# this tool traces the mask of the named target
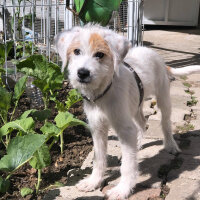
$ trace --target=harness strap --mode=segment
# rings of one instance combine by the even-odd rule
[[[137,83],[138,89],[139,89],[140,97],[140,101],[139,106],[140,106],[143,100],[144,96],[144,89],[143,84],[140,78],[136,72],[128,63],[124,62],[123,61],[124,64],[133,74]]]
[[[104,91],[104,92],[93,99],[90,99],[86,96],[82,94],[82,97],[89,102],[93,102],[93,103],[97,100],[104,96],[108,91],[110,88],[112,84],[112,82],[111,82]]]

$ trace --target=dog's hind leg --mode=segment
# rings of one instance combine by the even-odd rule
[[[168,80],[167,80],[163,82],[163,85],[158,92],[157,96],[157,100],[158,106],[161,110],[162,116],[161,122],[164,135],[164,143],[165,149],[169,152],[173,154],[180,152],[180,150],[173,137],[172,131],[171,120],[171,107],[170,92],[170,88]]]
[[[134,119],[137,123],[139,132],[138,130],[138,134],[137,137],[138,143],[138,149],[142,148],[141,147],[142,142],[143,134],[146,130],[146,121],[143,111],[143,106],[142,104],[139,108],[137,113],[135,117],[134,118]]]
[[[143,105],[141,104],[135,117],[135,119],[138,124],[142,129],[144,132],[146,129],[146,119],[143,112]]]
[[[94,146],[94,152],[93,169],[92,174],[88,177],[83,180],[80,181],[77,185],[78,189],[82,191],[92,191],[101,186],[101,184],[103,180],[104,173],[106,168],[106,164],[107,160],[106,161],[107,142],[108,124],[107,120],[103,119],[101,116],[97,116],[100,114],[98,112],[92,111],[94,112],[90,112],[87,116],[89,121],[89,123],[91,130]]]

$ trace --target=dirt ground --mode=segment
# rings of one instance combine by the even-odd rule
[[[84,160],[92,149],[92,141],[89,130],[88,130],[81,126],[69,128],[64,132],[64,151],[61,156],[60,151],[59,142],[52,147],[51,152],[51,166],[45,168],[42,172],[42,177],[41,190],[39,194],[28,195],[26,198],[22,198],[20,193],[20,189],[24,187],[28,187],[34,190],[37,182],[37,171],[31,167],[28,163],[23,166],[14,173],[10,180],[11,184],[10,190],[4,195],[0,194],[0,200],[14,200],[27,199],[25,200],[34,199],[42,199],[48,189],[53,189],[48,187],[56,182],[61,183],[65,185],[67,182],[67,172],[72,169],[76,168],[80,168]],[[15,118],[19,116],[26,110],[31,109],[30,99],[24,94],[21,100],[17,110]],[[82,102],[78,102],[70,111],[70,112],[80,119],[85,121],[86,119],[84,113],[83,114]],[[66,101],[66,97],[69,90],[71,88],[68,83],[64,82],[63,89],[59,91],[59,101]],[[50,120],[53,120],[57,114],[56,110],[52,102],[50,106],[52,112],[52,116]],[[38,132],[42,124],[38,123],[37,122],[36,127]],[[4,177],[6,175],[0,172],[0,175]],[[2,149],[4,148],[0,147]],[[4,151],[5,154],[5,148]]]

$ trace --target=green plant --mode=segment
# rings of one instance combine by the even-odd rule
[[[4,71],[3,67],[0,66],[0,87],[5,87],[2,77],[5,73],[5,69]]]
[[[45,135],[35,134],[30,134],[26,133],[28,134],[23,136],[18,136],[11,140],[11,141],[8,146],[7,151],[7,155],[4,156],[0,161],[0,170],[8,174],[4,180],[1,176],[0,181],[0,193],[4,193],[8,190],[10,183],[9,179],[16,170],[31,159],[35,152],[44,144],[45,140]]]
[[[30,161],[29,162],[30,164],[33,168],[38,170],[38,181],[36,187],[36,193],[38,193],[40,186],[41,181],[42,181],[41,177],[42,169],[48,166],[49,164],[50,166],[51,160],[50,153],[47,145],[45,144],[43,144],[34,154]]]
[[[68,94],[67,99],[65,102],[65,104],[64,104],[56,99],[57,98],[51,99],[56,103],[56,107],[58,110],[59,111],[64,112],[62,111],[67,111],[76,103],[82,100],[83,100],[83,99],[80,93],[75,89],[71,89]]]
[[[187,90],[185,90],[186,93],[192,95],[196,92],[193,91],[189,89],[191,88],[187,88]]]
[[[32,41],[22,41],[24,42],[18,41],[16,44],[16,58],[18,59],[23,57],[27,57],[33,54],[33,52],[37,52],[38,50],[39,49],[35,46],[34,45]]]
[[[192,85],[190,83],[186,82],[185,82],[182,84],[186,87],[190,88]]]
[[[10,183],[9,179],[16,170],[24,164],[28,162],[33,168],[37,170],[38,176],[38,180],[35,189],[36,193],[39,192],[42,179],[42,169],[48,166],[51,162],[50,151],[55,142],[60,139],[60,145],[61,153],[63,153],[64,144],[63,133],[68,127],[80,125],[87,126],[86,123],[74,117],[75,116],[68,112],[72,105],[83,99],[81,95],[74,89],[69,92],[67,99],[64,103],[59,102],[57,98],[58,93],[58,89],[61,89],[63,81],[63,75],[60,71],[60,68],[55,64],[47,61],[46,57],[39,55],[33,55],[20,61],[17,65],[19,71],[26,74],[16,83],[13,93],[7,91],[6,88],[0,87],[0,117],[2,121],[0,131],[0,141],[5,145],[7,153],[0,161],[0,170],[7,174],[6,178],[0,177],[0,192],[4,193],[8,190]],[[26,110],[19,118],[14,120],[14,114],[20,98],[25,90],[28,75],[34,77],[33,84],[42,91],[45,108],[44,110],[35,110],[37,109]],[[48,119],[51,115],[51,111],[48,108],[50,101],[54,101],[56,107],[59,111],[53,122],[49,122]],[[25,196],[34,192],[31,188],[21,188],[21,195]],[[38,134],[38,129],[34,129],[38,121],[44,125],[40,129],[42,134]]]
[[[3,66],[5,62],[6,56],[7,58],[10,52],[13,47],[14,43],[14,41],[10,40],[12,41],[9,41],[4,44],[5,43],[0,43],[0,67],[4,67]]]
[[[112,15],[112,13],[114,10],[118,10],[119,6],[122,1],[123,0],[89,0],[91,1],[83,0],[75,0],[75,2],[76,12],[72,10],[75,14],[79,16],[79,17],[84,23],[93,22],[99,23],[103,26],[106,26],[108,23]],[[69,7],[67,8],[71,10]]]
[[[59,66],[51,62],[48,62],[46,58],[44,56],[40,55],[32,55],[26,59],[21,61],[17,64],[17,68],[20,72],[24,73],[28,76],[30,76],[34,77],[34,79],[33,84],[40,89],[43,95],[43,99],[45,107],[45,109],[47,109],[49,104],[50,99],[55,99],[57,94],[56,95],[56,90],[61,89],[64,78]]]
[[[191,106],[189,107],[196,105],[198,101],[196,98],[197,97],[191,96],[191,100],[187,101],[187,106]]]
[[[12,102],[14,105],[10,119],[11,122],[12,120],[14,115],[20,98],[24,92],[26,84],[27,78],[27,76],[23,76],[23,77],[19,79],[14,88],[14,93],[8,92],[5,87],[0,87],[0,117],[5,127],[8,121],[8,112],[11,107]],[[6,141],[4,144],[7,146],[9,142],[10,138],[9,132],[5,133],[6,132],[2,133],[3,126],[0,130],[0,138],[2,141],[2,136],[6,135]]]
[[[182,126],[176,126],[176,132],[180,133],[184,133],[190,131],[190,130],[194,130],[194,125],[190,123],[187,123]]]
[[[179,77],[183,80],[187,80],[188,78],[188,77],[184,75]]]

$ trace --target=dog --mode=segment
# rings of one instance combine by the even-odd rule
[[[113,128],[117,135],[121,144],[122,157],[121,172],[121,178],[119,184],[108,191],[106,195],[109,200],[125,199],[129,196],[136,183],[137,171],[137,153],[138,149],[137,144],[145,128],[146,120],[144,116],[142,108],[144,99],[151,95],[155,95],[157,102],[162,114],[161,122],[164,135],[164,146],[167,151],[174,154],[181,152],[173,137],[170,118],[171,114],[170,87],[169,74],[174,75],[181,75],[195,73],[200,71],[200,66],[191,66],[178,69],[174,69],[166,66],[163,60],[157,53],[150,49],[145,47],[141,47],[131,48],[131,43],[124,37],[110,30],[97,25],[90,24],[83,27],[75,27],[70,30],[61,32],[56,36],[55,41],[56,48],[62,60],[62,71],[68,65],[69,78],[70,82],[74,88],[78,89],[84,98],[84,110],[87,116],[93,139],[95,153],[92,174],[87,178],[79,182],[76,186],[83,191],[93,191],[101,185],[106,167],[107,134],[110,126]],[[138,77],[133,75],[133,67]]]

